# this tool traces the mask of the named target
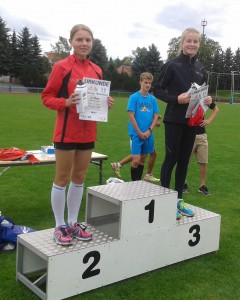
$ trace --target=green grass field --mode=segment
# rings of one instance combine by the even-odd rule
[[[70,299],[95,300],[117,300],[129,299],[133,300],[166,299],[211,299],[215,300],[229,299],[234,300],[240,299],[240,244],[239,240],[240,224],[239,218],[240,208],[240,174],[240,136],[239,131],[240,105],[219,104],[219,114],[212,124],[207,128],[209,143],[209,165],[207,185],[212,194],[209,198],[197,193],[199,182],[198,166],[194,160],[189,166],[188,181],[191,193],[185,196],[186,202],[220,214],[221,218],[221,226],[220,249],[217,253],[212,253],[160,269],[82,294]],[[10,168],[0,176],[0,209],[3,214],[13,219],[14,223],[24,225],[40,230],[54,227],[54,220],[50,203],[50,192],[55,170],[53,165]],[[53,130],[55,119],[55,112],[48,110],[42,105],[40,95],[26,95],[0,94],[0,148],[7,148],[13,146],[25,149],[39,149],[43,145],[51,144]],[[103,175],[104,181],[114,175],[110,166],[110,162],[117,161],[129,154],[129,138],[127,134],[127,124],[128,116],[126,111],[127,97],[116,96],[114,108],[109,112],[109,123],[98,123],[98,140],[94,151],[107,154],[109,159],[103,163]],[[16,251],[6,252],[0,252],[0,299],[13,299],[22,300],[39,299],[28,288],[16,281]],[[158,156],[154,171],[154,176],[159,177],[160,168],[164,154],[164,130],[162,126],[154,130],[156,145]],[[94,165],[90,165],[85,186],[93,186],[98,184],[98,173]],[[123,180],[130,181],[130,167],[125,165],[122,169]],[[80,212],[80,221],[84,221],[85,199]],[[162,116],[166,105],[159,101]]]

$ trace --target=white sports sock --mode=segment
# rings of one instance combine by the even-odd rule
[[[57,185],[53,183],[51,194],[51,203],[55,219],[56,223],[56,227],[58,227],[64,225],[65,225],[64,217],[65,203],[65,195],[66,187],[62,187]]]
[[[68,214],[68,222],[69,226],[71,223],[72,225],[77,222],[82,199],[83,191],[84,184],[75,184],[72,182],[70,182],[70,183],[67,196]]]

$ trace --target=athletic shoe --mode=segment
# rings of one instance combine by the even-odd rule
[[[0,250],[7,251],[16,249],[15,248],[15,244],[11,243],[7,243],[3,242],[5,243],[0,243]]]
[[[85,225],[77,223],[76,223],[72,226],[67,225],[67,231],[70,237],[75,238],[82,241],[87,241],[92,239],[92,234],[91,234],[86,231],[85,231],[87,227]]]
[[[201,194],[206,195],[207,196],[212,194],[210,193],[205,185],[201,186],[198,190],[198,192],[203,193]]]
[[[186,205],[182,199],[180,199],[177,204],[177,206],[179,213],[182,213],[180,214],[188,217],[192,217],[194,216],[194,212]]]
[[[56,243],[56,244],[66,246],[72,245],[72,239],[69,235],[65,226],[60,226],[56,228],[55,227],[54,235],[55,236],[53,236]]]
[[[118,178],[121,178],[120,167],[119,168],[118,163],[111,163],[111,166],[115,174]]]
[[[181,213],[177,210],[176,214],[176,218],[177,220],[181,219]]]
[[[189,193],[189,191],[188,184],[186,183],[184,183],[183,188],[183,193]]]
[[[146,174],[144,178],[144,181],[154,183],[159,183],[160,181],[160,179],[156,178],[151,174]]]

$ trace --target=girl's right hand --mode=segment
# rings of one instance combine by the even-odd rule
[[[66,107],[68,107],[78,104],[80,100],[79,93],[75,93],[75,92],[67,99],[66,100]]]
[[[178,98],[178,104],[188,104],[190,101],[191,95],[187,93],[183,93],[179,95]]]

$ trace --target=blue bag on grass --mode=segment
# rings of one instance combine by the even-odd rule
[[[0,215],[0,250],[14,250],[17,242],[17,236],[20,234],[28,233],[30,232],[34,232],[35,230],[25,226],[21,225],[16,225],[10,218]]]

